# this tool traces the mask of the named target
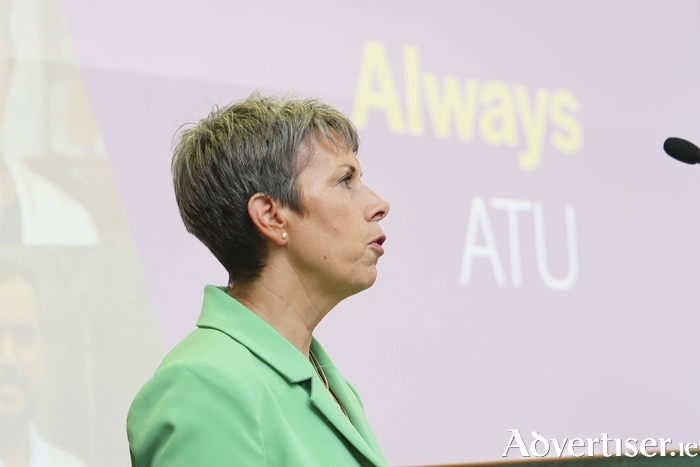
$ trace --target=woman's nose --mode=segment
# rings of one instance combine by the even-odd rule
[[[373,199],[369,206],[368,215],[368,220],[373,221],[379,221],[386,217],[390,209],[390,205],[388,202],[372,191],[370,190]]]

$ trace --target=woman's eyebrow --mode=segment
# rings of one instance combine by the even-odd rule
[[[353,165],[349,164],[341,164],[343,165],[339,165],[338,168],[345,168],[349,169],[350,173],[353,174],[356,172],[357,172],[357,168]]]

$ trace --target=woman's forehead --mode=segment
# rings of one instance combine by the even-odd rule
[[[356,155],[345,145],[336,144],[323,137],[317,137],[313,143],[306,166],[305,170],[312,168],[316,170],[333,171],[343,167],[351,167],[359,172],[361,169],[359,161]]]

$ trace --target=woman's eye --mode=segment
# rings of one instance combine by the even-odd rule
[[[344,177],[340,180],[341,185],[342,184],[346,184],[344,185],[348,186],[351,180],[351,176],[349,175]]]

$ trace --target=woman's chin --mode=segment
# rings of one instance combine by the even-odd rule
[[[376,281],[377,277],[377,272],[375,267],[371,272],[371,273],[364,277],[352,283],[351,287],[347,288],[351,291],[347,296],[354,295],[372,287]]]

